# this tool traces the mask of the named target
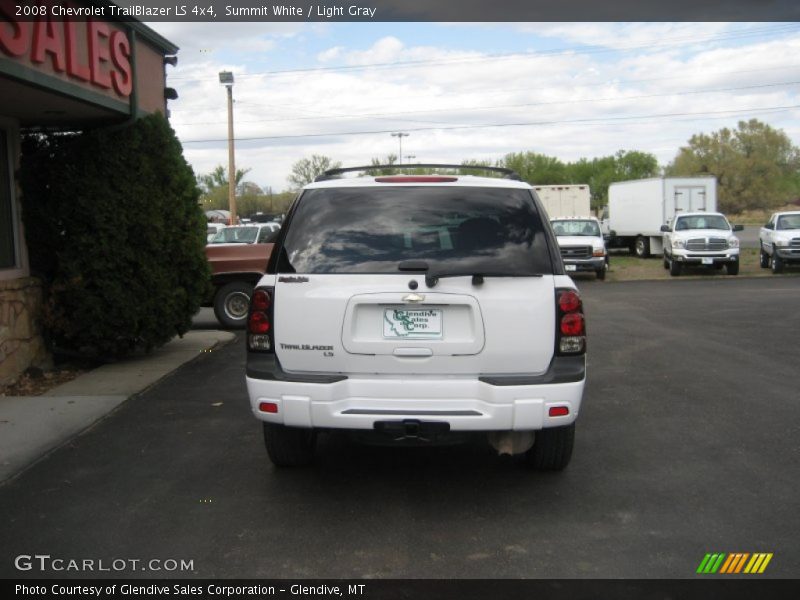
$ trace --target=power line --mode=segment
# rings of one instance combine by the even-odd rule
[[[236,74],[237,79],[269,75],[277,75],[281,76],[319,72],[353,71],[371,69],[404,68],[431,65],[447,65],[495,60],[513,60],[570,54],[590,54],[620,52],[629,52],[638,50],[669,47],[689,43],[696,44],[740,39],[768,34],[792,33],[798,31],[796,25],[788,24],[782,26],[738,32],[703,38],[697,38],[689,36],[672,38],[669,42],[641,44],[611,48],[594,46],[575,46],[556,49],[525,52],[487,54],[476,57],[467,57],[444,59],[427,59],[374,63],[359,65],[345,65],[326,67],[312,67],[300,69],[288,69]],[[205,78],[176,76],[169,78],[173,81],[197,81]]]
[[[800,105],[782,106],[697,112],[666,113],[630,116],[585,118],[576,119],[503,123],[472,125],[461,125],[434,127],[409,128],[408,132],[461,130],[561,124],[588,123],[599,123],[627,121],[642,119],[663,119],[692,116],[697,117],[713,115],[729,115],[751,113],[780,112],[800,108]],[[385,130],[375,130],[342,132],[261,136],[236,138],[236,142],[289,139],[332,137],[380,134],[392,133],[392,129]],[[228,142],[226,138],[199,140],[182,140],[182,144]]]
[[[606,86],[612,83],[621,86],[636,83],[659,82],[686,78],[686,74],[680,75],[640,79],[630,79],[587,84],[578,84],[578,89],[592,88]],[[785,65],[752,69],[741,69],[730,71],[719,71],[714,74],[718,76],[737,75],[748,73],[781,70],[788,70],[800,68],[800,64]],[[538,90],[543,88],[545,84],[513,88],[505,88],[501,91],[488,92],[488,95],[496,95],[535,89]],[[203,107],[198,107],[193,105],[191,109],[171,108],[172,113],[190,112],[194,113],[200,110],[212,110],[218,108],[218,105]],[[454,94],[449,91],[446,97],[450,99],[459,95],[468,95],[476,93],[487,94],[483,88],[469,88],[458,94]],[[418,96],[404,96],[404,102],[429,98],[442,98],[443,94],[429,94]],[[300,111],[315,112],[302,105],[294,104],[288,105],[279,105],[273,104],[272,106],[289,108]],[[238,100],[235,105],[254,106],[253,102]],[[388,99],[393,99],[397,96],[382,96],[372,99],[376,101]],[[209,123],[186,123],[187,125],[202,124],[214,124],[214,121]]]
[[[621,101],[652,98],[726,92],[796,85],[800,84],[800,80],[799,81],[780,82],[704,90],[694,90],[653,94],[599,98],[572,100],[559,100],[543,102],[524,103],[463,108],[442,108],[386,113],[365,113],[356,115],[322,114],[315,116],[294,117],[248,120],[240,120],[239,123],[261,123],[329,119],[353,119],[390,117],[398,115],[428,114],[446,112],[468,112],[515,108],[526,108],[540,106],[571,104],[591,104],[600,102]],[[222,121],[206,122],[175,123],[176,126],[211,125],[222,123]]]

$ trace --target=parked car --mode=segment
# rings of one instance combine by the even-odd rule
[[[271,243],[276,238],[281,226],[277,223],[271,222],[269,223],[256,223],[241,225],[226,226],[218,231],[209,242],[211,244],[221,244],[234,243],[238,244],[267,243]]]
[[[760,247],[760,267],[765,268],[771,268],[773,273],[780,273],[786,264],[800,264],[800,210],[790,212],[777,212],[772,214],[767,224],[760,229],[759,237]]]
[[[731,226],[726,217],[720,213],[710,212],[693,212],[678,215],[669,223],[660,227],[663,234],[663,258],[664,268],[669,270],[672,276],[680,275],[684,266],[701,266],[719,269],[726,267],[728,275],[738,275],[740,265],[740,249],[739,239],[732,233],[744,229],[741,225]]]
[[[219,231],[226,226],[223,224],[217,223],[213,223],[209,222],[207,225],[207,243],[211,241]]]
[[[551,224],[556,235],[565,269],[568,273],[573,272],[595,272],[598,279],[604,279],[608,268],[608,257],[599,221],[593,217],[559,217],[551,220]]]
[[[213,307],[217,320],[227,328],[241,328],[245,327],[252,290],[255,284],[265,272],[268,259],[273,247],[273,243],[280,231],[280,227],[276,222],[243,226],[232,226],[223,228],[206,247],[206,255],[211,267],[211,280],[213,293],[206,301],[204,305]]]
[[[346,431],[390,444],[451,442],[469,434],[483,433],[499,453],[522,454],[530,467],[561,470],[569,463],[585,380],[586,333],[580,294],[560,261],[556,239],[542,206],[529,184],[519,181],[511,171],[496,168],[506,179],[446,174],[340,177],[350,171],[367,171],[376,167],[330,170],[302,190],[290,210],[263,277],[253,293],[247,327],[246,382],[253,415],[262,422],[267,453],[276,466],[299,466],[312,462],[318,431]]]

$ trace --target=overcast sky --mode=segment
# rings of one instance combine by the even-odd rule
[[[315,154],[327,155],[347,166],[368,164],[372,158],[399,152],[398,138],[389,132],[408,132],[402,139],[403,162],[460,162],[466,159],[498,159],[511,152],[532,151],[568,160],[608,155],[621,149],[651,152],[665,166],[692,134],[736,126],[739,120],[756,118],[784,131],[800,146],[800,23],[486,23],[149,23],[151,27],[180,47],[178,67],[168,67],[168,84],[178,90],[180,99],[169,102],[171,121],[197,174],[227,163],[227,121],[225,88],[218,83],[218,72],[228,69],[234,73],[236,167],[251,169],[246,179],[277,192],[286,189],[292,163]]]

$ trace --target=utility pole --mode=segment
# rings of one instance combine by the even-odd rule
[[[219,82],[227,87],[228,134],[228,145],[229,165],[228,172],[230,225],[237,225],[236,200],[235,195],[236,179],[234,153],[233,107],[233,100],[232,91],[234,80],[233,73],[227,71],[219,73]]]
[[[398,156],[399,164],[403,165],[402,164],[402,137],[407,137],[411,134],[404,132],[394,132],[390,134],[393,137],[397,137],[399,142],[399,152]]]

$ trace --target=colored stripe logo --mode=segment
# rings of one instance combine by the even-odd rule
[[[707,553],[698,567],[696,573],[699,574],[738,574],[742,573],[747,574],[762,574],[773,557],[773,553]]]

